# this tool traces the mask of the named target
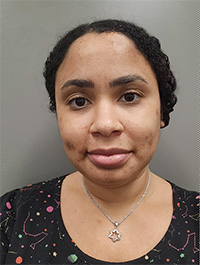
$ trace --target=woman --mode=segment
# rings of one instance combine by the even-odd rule
[[[169,114],[176,102],[175,90],[176,82],[170,68],[167,56],[161,51],[159,42],[156,38],[149,36],[145,30],[133,24],[116,20],[106,20],[80,26],[69,32],[57,43],[46,62],[44,74],[46,85],[50,98],[50,109],[56,114],[62,139],[67,156],[77,170],[75,173],[36,184],[7,193],[2,199],[1,221],[2,237],[2,263],[9,264],[120,264],[149,264],[198,264],[198,196],[196,192],[187,191],[159,177],[149,170],[149,164],[155,152],[159,138],[160,129],[169,124]]]

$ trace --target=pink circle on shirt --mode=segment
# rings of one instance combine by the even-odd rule
[[[55,209],[51,206],[48,206],[46,209],[46,211],[50,213],[51,212]]]
[[[7,202],[6,205],[8,209],[11,209],[12,208],[10,202]]]

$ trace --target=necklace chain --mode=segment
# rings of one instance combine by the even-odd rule
[[[108,236],[114,241],[112,242],[117,242],[115,241],[120,240],[121,233],[117,230],[117,228],[122,222],[126,220],[137,207],[142,201],[144,198],[146,194],[150,184],[151,175],[149,170],[149,175],[147,184],[144,192],[140,199],[134,206],[129,213],[126,214],[125,217],[118,222],[115,222],[101,207],[92,197],[88,191],[85,185],[84,178],[84,177],[82,178],[83,186],[86,192],[86,193],[90,199],[99,209],[107,218],[110,222],[112,222],[115,227],[115,229],[110,231],[111,234]],[[118,234],[118,237],[116,238],[113,237],[113,234],[116,233]]]

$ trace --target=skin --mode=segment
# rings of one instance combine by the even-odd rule
[[[149,173],[148,166],[155,152],[159,140],[160,128],[164,126],[161,116],[161,110],[158,86],[155,75],[149,64],[144,57],[136,48],[133,42],[123,35],[116,33],[107,33],[97,34],[91,33],[77,39],[70,48],[57,72],[55,87],[58,125],[66,153],[77,171],[66,178],[62,186],[61,199],[61,207],[64,223],[73,239],[83,251],[94,257],[110,261],[125,261],[123,256],[119,256],[123,248],[127,251],[126,259],[128,260],[136,258],[152,248],[159,241],[166,231],[169,225],[172,213],[172,198],[169,184],[155,175],[151,173],[151,183],[146,196],[134,217],[137,221],[134,230],[132,226],[132,214],[121,226],[122,231],[131,236],[130,227],[134,233],[135,241],[128,237],[122,241],[116,243],[115,248],[111,243],[101,232],[98,236],[99,231],[94,224],[99,223],[108,230],[112,226],[109,222],[89,199],[84,191],[82,183],[82,176],[84,176],[86,187],[92,196],[113,219],[118,220],[123,218],[140,198],[146,186]],[[144,234],[144,239],[149,242],[145,248],[138,244],[137,235],[139,230],[138,239],[141,235],[141,223]],[[160,216],[161,225],[159,229],[155,227],[155,237],[147,233],[157,222],[156,216]],[[83,233],[92,227],[99,240],[99,244],[87,233]],[[144,211],[149,213],[149,224],[143,224],[140,219],[144,217]],[[84,206],[78,212],[74,211],[69,218],[67,214],[70,209],[75,209],[80,205]],[[126,249],[132,244],[135,250],[134,254]],[[80,219],[82,227],[77,236],[76,227],[80,225]],[[160,203],[165,204],[165,214],[160,208]],[[103,258],[98,251],[98,244],[103,250]],[[110,156],[99,154],[103,148],[103,152],[108,152]],[[152,216],[152,206],[155,210]],[[161,195],[164,190],[166,195]]]
[[[117,187],[128,184],[134,180],[139,178],[143,175],[147,176],[147,167],[156,149],[160,132],[160,128],[163,124],[160,114],[160,101],[157,81],[153,72],[150,66],[131,41],[124,36],[116,33],[94,35],[96,34],[88,34],[80,38],[73,43],[57,73],[56,82],[56,95],[57,115],[59,127],[65,150],[69,158],[75,167],[89,180],[102,186]],[[88,157],[88,152],[101,148],[122,148],[131,152],[129,159],[124,165],[118,168],[110,168],[98,167],[93,164]],[[136,75],[142,77],[145,81],[138,80],[124,85],[110,87],[109,83],[121,76]],[[75,79],[89,80],[94,84],[94,88],[80,88],[74,85],[62,88],[67,81]],[[81,108],[77,108],[74,102],[70,103],[76,97],[84,97],[90,102]],[[123,95],[129,92],[136,93],[137,99],[130,103],[122,99]]]

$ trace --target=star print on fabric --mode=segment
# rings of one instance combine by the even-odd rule
[[[53,264],[70,264],[89,264],[89,258],[85,254],[83,262],[79,256],[80,250],[73,240],[68,234],[63,225],[60,213],[60,191],[62,182],[66,176],[49,180],[49,181],[23,188],[23,191],[19,190],[15,190],[4,195],[1,200],[0,213],[0,231],[3,235],[0,239],[0,253],[6,253],[8,261],[1,264]],[[197,208],[199,195],[193,192],[185,192],[185,198],[182,189],[172,184],[173,189],[174,209],[172,221],[165,236],[153,250],[139,259],[136,264],[178,264],[197,264],[199,257],[199,236],[197,228],[200,215]],[[122,233],[118,231],[119,223],[116,222],[110,227],[114,229],[108,231],[107,237],[114,243],[121,240]],[[20,222],[22,226],[16,226],[16,218],[18,223]],[[33,259],[38,259],[33,263]],[[180,202],[181,210],[178,203]]]
[[[115,242],[120,240],[121,236],[121,234],[116,227],[114,230],[110,230],[110,233],[108,237],[111,239],[112,239],[113,243],[115,243]]]

